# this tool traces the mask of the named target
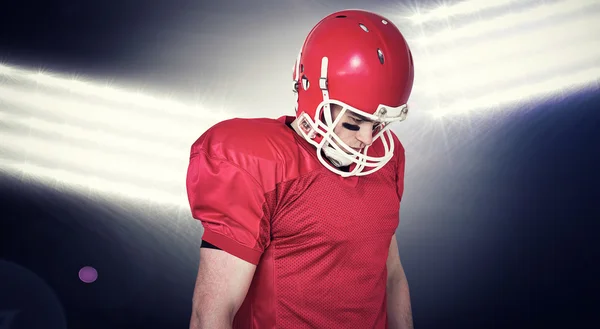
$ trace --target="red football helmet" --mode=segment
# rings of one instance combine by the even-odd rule
[[[299,53],[293,72],[294,90],[297,96],[296,113],[300,130],[305,139],[317,148],[317,154],[321,162],[332,171],[345,177],[366,175],[381,169],[393,156],[394,144],[389,127],[390,122],[405,120],[408,111],[407,102],[412,89],[414,74],[413,62],[410,49],[401,32],[391,21],[377,14],[361,10],[345,10],[331,14],[320,21],[309,33]],[[385,153],[382,157],[367,156],[368,146],[360,151],[356,151],[347,146],[334,132],[334,128],[347,109],[378,123],[378,129],[374,130],[373,143],[382,142]],[[342,107],[342,111],[335,121],[332,119],[330,104],[336,104]],[[357,164],[350,172],[341,171],[337,167],[346,165]],[[332,165],[322,157],[322,151],[336,166]]]

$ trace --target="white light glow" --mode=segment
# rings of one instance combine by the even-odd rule
[[[575,1],[561,1],[556,3],[541,5],[518,12],[500,16],[495,18],[484,20],[457,28],[448,28],[440,32],[428,34],[424,37],[417,40],[417,43],[422,46],[433,45],[438,46],[447,43],[455,42],[461,39],[488,35],[494,32],[500,32],[509,30],[523,25],[555,20],[570,14],[577,13],[585,14],[591,10],[600,8],[600,3],[596,0],[579,0]]]
[[[425,13],[417,13],[410,17],[415,24],[420,24],[425,22],[445,19],[451,16],[457,16],[469,14],[484,10],[491,9],[508,5],[515,3],[517,0],[496,0],[492,1],[488,0],[472,0],[468,1],[463,1],[450,5],[442,5]]]
[[[520,85],[516,87],[499,89],[485,96],[458,101],[438,109],[432,111],[432,115],[436,117],[453,117],[458,115],[490,108],[502,105],[507,107],[512,103],[519,101],[529,101],[542,98],[551,97],[556,93],[569,88],[579,89],[598,84],[600,77],[600,67],[583,71],[561,75],[551,79],[525,85]]]
[[[224,118],[221,113],[208,113],[195,106],[186,106],[179,102],[161,100],[156,97],[101,86],[1,65],[0,73],[9,78],[9,83],[0,85],[0,120],[6,129],[0,131],[1,149],[4,155],[0,159],[0,168],[40,179],[46,182],[59,181],[77,188],[90,188],[109,193],[181,206],[186,203],[185,180],[190,146],[207,128]],[[155,111],[165,105],[167,111]],[[36,88],[35,84],[42,84],[45,88]],[[59,92],[62,88],[70,93]]]
[[[567,72],[580,64],[590,65],[600,58],[600,38],[582,44],[559,48],[554,51],[546,51],[515,58],[507,58],[503,61],[498,61],[491,64],[483,63],[479,65],[474,64],[469,68],[465,65],[452,65],[444,72],[420,86],[422,91],[430,95],[442,93],[446,95],[452,94],[467,93],[475,91],[480,94],[487,93],[495,87],[501,85],[504,89],[506,84],[512,82],[524,88],[537,80],[540,81],[540,76]],[[590,74],[589,79],[594,79],[597,77]]]
[[[14,162],[0,159],[0,168],[28,177],[32,178],[45,184],[51,186],[57,183],[64,184],[73,187],[74,190],[79,192],[87,190],[91,190],[113,195],[120,195],[129,198],[150,201],[154,203],[180,206],[186,208],[187,196],[183,194],[164,193],[161,189],[143,187],[139,186],[101,178],[90,175],[84,175],[57,168],[51,168],[38,164]]]
[[[182,153],[179,161],[165,161],[157,162],[151,157],[140,157],[127,153],[105,152],[82,145],[55,142],[33,135],[24,135],[20,133],[8,131],[0,131],[0,137],[3,142],[1,148],[23,155],[22,161],[31,161],[35,158],[37,163],[51,164],[57,168],[68,167],[94,173],[99,176],[110,178],[111,177],[136,182],[142,185],[166,185],[185,181],[181,174],[187,167],[188,152]]]
[[[207,111],[203,106],[122,89],[48,73],[32,71],[0,64],[0,78],[8,82],[0,85],[0,119],[2,123],[0,151],[0,168],[48,183],[60,182],[81,190],[89,189],[178,206],[186,206],[185,179],[190,145],[209,127],[236,114],[219,111]],[[504,109],[517,102],[546,98],[569,89],[584,88],[598,82],[600,75],[600,13],[598,0],[528,2],[528,8],[454,28],[449,20],[450,29],[441,32],[424,24],[414,29],[422,30],[423,40],[409,39],[415,59],[416,72],[412,102],[421,105],[413,111],[427,112],[435,117],[456,117],[460,114],[481,113]],[[460,16],[515,4],[515,0],[472,0],[444,6],[420,15],[421,22]]]
[[[22,90],[15,88],[0,86],[0,99],[10,104],[35,110],[41,116],[58,117],[63,122],[69,122],[93,129],[100,127],[105,127],[124,132],[134,136],[141,135],[152,141],[162,141],[175,144],[177,148],[183,144],[190,145],[190,134],[196,135],[207,127],[217,122],[209,116],[203,120],[186,120],[182,118],[174,117],[168,118],[146,113],[142,110],[134,111],[122,107],[122,105],[108,106],[97,105],[92,102],[85,102],[71,99],[67,96],[58,97],[35,91]]]
[[[145,108],[158,110],[164,114],[205,119],[222,120],[228,117],[228,113],[220,113],[204,109],[199,105],[188,105],[172,99],[160,98],[138,92],[133,92],[119,89],[112,86],[82,81],[75,79],[70,79],[47,73],[39,72],[34,72],[10,67],[3,65],[4,69],[0,69],[0,74],[7,75],[14,79],[20,79],[29,80],[38,84],[51,88],[60,89],[81,95],[96,97],[119,104],[127,104]]]
[[[516,34],[511,33],[502,35],[465,46],[451,48],[430,53],[416,50],[420,53],[419,60],[422,64],[419,68],[419,72],[442,74],[452,68],[458,68],[462,71],[469,71],[474,64],[484,64],[488,66],[518,61],[527,56],[539,53],[552,53],[576,49],[582,52],[592,49],[587,43],[598,43],[598,37],[590,27],[599,22],[600,15],[587,15],[575,20],[570,20],[558,23],[549,27],[534,29],[528,29]],[[551,67],[552,63],[540,63],[538,64]],[[564,60],[571,61],[570,57]]]
[[[177,145],[161,143],[157,141],[148,141],[143,139],[121,135],[118,136],[101,130],[101,126],[97,129],[88,129],[65,123],[58,123],[34,117],[29,117],[12,114],[7,111],[0,110],[0,122],[19,128],[24,131],[41,132],[53,137],[68,140],[85,142],[100,149],[113,152],[126,153],[132,155],[146,156],[163,161],[181,160],[181,156],[189,152],[189,142],[181,145]]]
[[[594,85],[599,77],[597,72],[600,67],[600,23],[600,2],[586,0],[582,1],[558,1],[531,6],[526,10],[518,11],[448,30],[446,35],[423,28],[424,43],[413,43],[413,55],[421,62],[416,73],[412,102],[420,104],[421,112],[426,112],[436,117],[461,114],[481,113],[519,102],[548,96],[566,90]],[[472,42],[462,42],[459,46],[447,41],[457,41],[466,36],[473,36],[480,32],[484,37]],[[523,25],[527,27],[514,28]]]

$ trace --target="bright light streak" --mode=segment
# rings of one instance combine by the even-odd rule
[[[568,2],[563,1],[513,14],[504,15],[494,19],[467,25],[463,28],[450,31],[461,36],[460,31],[493,31],[498,33],[474,43],[464,43],[455,47],[450,43],[437,47],[430,47],[417,44],[414,53],[421,62],[421,69],[416,72],[413,101],[421,104],[424,111],[436,116],[471,113],[475,111],[494,108],[536,98],[545,97],[569,88],[582,87],[595,83],[599,76],[597,70],[600,66],[600,39],[596,38],[600,31],[600,12],[591,8],[600,3],[592,1]],[[529,25],[521,31],[503,30],[508,27],[524,23],[538,22],[542,17],[547,19],[537,26]],[[577,18],[577,10],[583,13]],[[531,15],[528,21],[525,14]],[[562,15],[572,15],[567,18]]]
[[[155,109],[165,114],[204,119],[210,119],[219,121],[228,117],[227,113],[208,111],[197,104],[192,106],[175,100],[160,98],[138,92],[130,92],[106,85],[101,85],[74,79],[65,78],[47,73],[38,72],[36,73],[26,70],[18,69],[0,64],[0,74],[7,75],[15,79],[25,79],[47,87],[61,89],[81,95],[89,96],[93,96],[116,103],[133,105],[143,107],[147,109]]]
[[[464,1],[451,5],[442,5],[425,13],[418,13],[409,18],[416,24],[421,24],[430,21],[445,19],[451,16],[457,16],[469,14],[489,9],[497,8],[515,3],[516,0],[472,0],[468,1]]]
[[[438,117],[451,117],[455,115],[468,113],[476,110],[487,109],[497,106],[501,104],[507,106],[512,103],[520,101],[538,99],[552,96],[554,94],[569,88],[583,88],[592,85],[598,84],[600,79],[600,67],[569,74],[561,75],[551,79],[525,85],[521,85],[511,88],[507,88],[496,90],[488,95],[476,98],[471,98],[453,103],[438,109],[432,112],[433,116]]]
[[[0,131],[0,137],[3,142],[1,148],[21,155],[25,161],[39,163],[52,164],[56,167],[70,167],[74,170],[90,172],[104,177],[109,176],[105,179],[137,182],[140,186],[157,185],[167,186],[184,182],[184,176],[187,166],[188,152],[182,153],[179,161],[163,161],[159,163],[152,157],[137,157],[127,153],[110,152],[104,152],[88,147],[75,144],[57,143],[40,137],[7,131]]]
[[[117,194],[125,197],[150,201],[154,203],[172,205],[180,207],[186,207],[187,197],[185,194],[178,195],[163,192],[161,189],[147,188],[125,183],[108,180],[90,175],[84,175],[67,171],[62,169],[50,168],[40,164],[20,163],[0,159],[0,168],[8,171],[12,173],[19,173],[25,176],[30,177],[47,185],[51,186],[57,183],[65,184],[80,192],[87,190],[91,190],[113,195]]]
[[[25,131],[29,130],[42,132],[55,138],[68,139],[72,141],[83,141],[100,149],[113,152],[126,153],[133,155],[143,155],[164,161],[167,160],[181,160],[189,151],[189,143],[183,147],[176,145],[144,140],[139,138],[133,138],[125,136],[118,136],[101,130],[101,128],[93,129],[88,129],[64,123],[56,123],[31,116],[27,117],[19,115],[11,114],[8,111],[4,112],[0,108],[0,121],[11,126],[16,126]]]
[[[35,91],[0,85],[0,99],[5,107],[16,105],[32,115],[27,117],[13,111],[0,112],[2,122],[20,129],[0,133],[0,150],[8,150],[8,154],[17,154],[17,160],[0,160],[0,168],[40,176],[47,182],[60,182],[94,190],[186,206],[185,176],[189,146],[206,128],[227,117],[224,113],[209,112],[200,107],[96,84],[0,65],[0,73],[14,81],[31,85]],[[599,14],[593,11],[598,1],[582,0],[547,4],[436,34],[413,46],[420,63],[415,84],[415,96],[422,97],[424,106],[440,101],[431,95],[453,98],[452,102],[432,114],[443,117],[548,96],[566,89],[584,87],[600,78],[600,67],[594,60],[600,56],[600,43],[596,31]],[[510,4],[515,0],[488,1],[464,1],[453,6],[443,6],[422,16],[424,21],[472,13]],[[464,42],[461,47],[452,49],[454,41],[475,36],[487,36],[474,46]],[[66,143],[34,137],[37,132],[54,134]],[[487,94],[460,100],[466,93],[485,89]],[[587,13],[578,20],[564,18],[579,11]],[[514,34],[510,29],[524,25],[529,29]],[[31,128],[31,135],[18,135],[21,128]],[[549,80],[540,81],[542,74],[558,74]],[[514,80],[524,80],[507,87],[498,85]],[[45,93],[53,90],[67,95],[59,96]],[[70,96],[94,96],[82,101]],[[541,29],[531,25],[538,22],[548,27]],[[577,72],[563,73],[574,68]]]
[[[66,97],[57,97],[35,92],[0,86],[0,98],[13,104],[37,110],[40,115],[56,117],[68,122],[96,129],[103,126],[113,130],[117,129],[130,135],[143,135],[145,140],[160,141],[174,144],[176,148],[185,145],[190,146],[193,141],[189,135],[197,136],[215,122],[206,118],[201,121],[193,121],[180,118],[165,119],[151,115],[142,111],[134,112],[123,110],[118,107],[101,106],[83,102],[70,100]]]
[[[600,39],[589,41],[581,45],[571,45],[567,47],[560,47],[553,51],[540,52],[536,54],[514,58],[508,58],[504,61],[492,62],[488,64],[474,65],[469,69],[465,66],[453,66],[444,72],[438,73],[435,79],[431,79],[420,88],[429,95],[441,94],[455,94],[463,92],[483,91],[488,92],[495,89],[494,87],[508,82],[512,82],[527,86],[531,82],[538,80],[544,75],[556,74],[567,71],[581,64],[592,65],[600,59]],[[597,77],[590,76],[590,80]]]
[[[472,66],[479,63],[489,65],[518,61],[524,56],[537,52],[547,52],[564,51],[568,48],[574,48],[584,52],[591,48],[586,43],[599,41],[596,35],[589,28],[600,21],[600,15],[589,15],[576,20],[571,20],[559,23],[550,27],[540,29],[534,28],[515,34],[507,34],[479,42],[473,45],[453,48],[443,51],[437,51],[430,54],[422,52],[418,60],[423,63],[418,71],[425,74],[435,72],[436,76],[451,68],[458,68],[462,71],[469,71]],[[538,63],[538,66],[542,64],[547,67],[548,63]],[[571,60],[569,57],[564,59]]]
[[[17,161],[2,160],[2,167],[11,171],[22,171],[29,175],[47,177],[46,181],[58,180],[79,187],[83,186],[114,194],[124,194],[134,198],[158,198],[157,202],[167,201],[180,205],[186,200],[184,184],[190,145],[207,128],[222,119],[219,114],[203,112],[192,106],[180,106],[181,103],[90,84],[17,69],[0,64],[0,73],[11,78],[11,83],[0,87],[0,98],[4,106],[0,113],[0,120],[14,130],[0,131],[1,148]],[[10,86],[28,80],[50,88],[29,90]],[[96,96],[115,103],[102,105],[94,104],[94,98],[76,99],[82,96]],[[43,92],[53,88],[69,90],[72,94],[52,95]],[[167,106],[167,111],[149,112],[148,108],[161,108]],[[128,103],[142,108],[138,109],[125,105]],[[44,133],[48,138],[39,137],[39,133]]]
[[[437,46],[467,38],[487,35],[493,32],[502,32],[522,25],[545,21],[551,21],[561,16],[579,12],[583,14],[593,9],[598,9],[600,3],[596,0],[578,0],[576,1],[562,1],[550,4],[542,5],[518,12],[500,16],[495,18],[484,20],[458,28],[450,28],[444,31],[432,34],[416,40],[419,46],[425,46],[432,45]]]
[[[11,75],[14,71],[15,70],[10,67],[1,63],[0,64],[0,75]]]

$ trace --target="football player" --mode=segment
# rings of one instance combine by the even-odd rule
[[[193,217],[201,221],[204,229],[190,328],[194,329],[379,328],[413,328],[408,284],[400,261],[395,233],[399,223],[399,206],[403,194],[405,159],[404,148],[390,128],[391,123],[404,120],[408,112],[407,103],[413,84],[413,64],[411,52],[403,35],[391,21],[375,13],[359,10],[345,10],[326,16],[310,31],[298,55],[293,72],[293,85],[297,98],[295,117],[285,116],[278,119],[232,119],[213,125],[193,144],[187,176],[187,191]]]

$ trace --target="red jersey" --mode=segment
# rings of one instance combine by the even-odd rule
[[[217,124],[205,132],[192,146],[187,179],[188,195],[193,217],[201,221],[204,228],[203,239],[225,251],[257,266],[249,291],[234,320],[234,329],[338,328],[387,329],[386,285],[387,279],[386,263],[391,239],[399,223],[399,205],[403,193],[404,171],[404,149],[394,134],[395,155],[383,168],[370,175],[344,178],[330,171],[319,162],[315,148],[288,126],[295,117],[283,117],[279,119],[232,119]],[[369,155],[382,156],[384,147],[377,140],[369,149]]]

